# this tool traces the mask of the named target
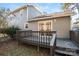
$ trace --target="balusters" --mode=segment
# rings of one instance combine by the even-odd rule
[[[49,38],[49,44],[50,46],[51,37],[50,35]]]
[[[45,32],[43,31],[42,33],[41,31],[19,31],[17,32],[17,35],[19,39],[21,37],[21,38],[27,38],[26,40],[28,39],[29,41],[32,42],[32,45],[33,43],[36,43],[40,45],[41,44],[41,45],[43,44],[43,45],[45,45],[46,47],[49,45],[50,45],[51,38],[52,39],[53,35],[52,34],[56,32],[50,31],[50,32]],[[28,38],[27,37],[28,37]]]
[[[38,44],[40,44],[40,31],[39,33],[38,37],[39,35],[39,40]]]
[[[40,43],[42,44],[43,35],[41,35],[41,39]]]
[[[42,35],[40,31],[40,39],[39,44],[41,44],[41,35]]]
[[[33,35],[32,35],[30,39],[31,39],[32,42],[33,40]],[[31,34],[33,34],[33,33],[32,31]]]
[[[31,33],[33,33],[32,40],[34,43],[34,32]]]
[[[45,34],[45,44],[47,47],[47,31]]]

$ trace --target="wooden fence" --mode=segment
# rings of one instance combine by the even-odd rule
[[[79,45],[79,31],[77,30],[73,31],[70,31],[70,38],[78,47]]]

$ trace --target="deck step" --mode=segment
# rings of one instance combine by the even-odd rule
[[[62,47],[57,47],[55,48],[59,50],[63,50],[74,51],[79,51],[79,49],[74,48],[70,48]]]
[[[72,50],[76,50],[74,51],[79,50],[79,48],[75,48],[67,47],[56,46],[57,49],[62,49],[66,50],[67,49]]]
[[[75,52],[70,52],[59,50],[55,50],[56,53],[59,53],[65,55],[74,56],[78,56],[79,54],[78,54]]]
[[[57,39],[56,46],[56,51],[55,52],[60,55],[62,56],[63,55],[70,55],[68,56],[72,55],[70,56],[75,56],[79,55],[79,48],[75,43],[74,45],[74,41],[73,43],[70,39]]]
[[[56,47],[56,51],[55,49],[56,54],[58,54],[62,56],[79,56],[79,49],[70,48],[64,47]],[[77,54],[77,52],[78,52],[78,53]]]

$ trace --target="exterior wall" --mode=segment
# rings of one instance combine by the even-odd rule
[[[30,22],[29,25],[29,30],[36,31],[38,31],[38,22]]]
[[[8,20],[9,23],[8,24],[9,26],[15,26],[15,27],[18,27],[22,29],[25,29],[26,20],[27,20],[27,9],[23,9],[23,10],[19,11],[18,12],[14,13],[14,15],[12,14],[10,16],[8,16],[9,19]],[[15,16],[14,16],[15,15]]]
[[[39,28],[39,23],[44,23],[45,24],[47,22],[51,22],[51,23],[53,26],[52,20],[47,20],[49,21],[45,20],[47,21],[40,21],[36,22],[38,21],[34,22],[29,22],[29,30],[36,31],[40,31]],[[44,27],[44,31],[46,29],[45,25]],[[51,31],[53,28],[51,25]]]
[[[71,25],[70,27],[71,20],[70,17],[60,17],[62,18],[49,19],[44,21],[32,22],[29,23],[30,27],[29,25],[30,29],[30,30],[37,31],[38,30],[39,32],[39,23],[40,23],[44,22],[43,23],[51,21],[49,22],[52,22],[51,28],[52,26],[52,31],[57,31],[57,38],[70,38],[69,32],[70,30]],[[45,26],[44,25],[44,27],[45,27]]]
[[[24,28],[27,26],[25,25],[29,23],[26,21],[30,20],[27,18],[31,18],[37,16],[41,14],[40,11],[39,11],[32,6],[33,7],[30,6],[26,8],[21,10],[14,13],[16,15],[15,17],[12,13],[9,17],[8,15],[8,24],[9,26],[13,26],[18,27],[23,30],[29,30],[29,25],[28,28]],[[11,18],[12,18],[12,19],[11,20]]]
[[[60,18],[56,18],[55,21],[53,19],[54,23],[53,21],[54,25],[53,23],[53,30],[56,30],[57,32],[57,37],[60,38],[69,38],[70,34],[69,36],[70,26],[70,22],[71,24],[70,19],[71,21],[70,17],[64,17]]]
[[[36,9],[32,6],[28,8],[28,15],[29,17],[28,18],[31,18],[41,15],[42,13]],[[30,20],[31,19],[29,19],[29,20]]]

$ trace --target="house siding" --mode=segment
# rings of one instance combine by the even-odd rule
[[[54,21],[53,24],[54,22],[53,29],[54,30],[58,31],[57,32],[57,37],[60,38],[70,38],[69,32],[71,27],[70,26],[71,22],[70,21],[70,17],[64,17],[60,18],[56,18],[56,21],[52,20]]]
[[[41,22],[41,23],[45,22],[43,23],[50,21],[52,22],[52,31],[57,31],[57,38],[70,38],[69,32],[70,30],[71,25],[70,27],[71,21],[70,17],[66,16],[68,17],[64,17],[58,18],[50,19],[43,21],[41,21],[36,22],[38,21],[32,22],[29,23],[29,24],[31,28],[30,29],[34,31],[39,31],[39,23]]]
[[[28,17],[30,21],[30,18],[31,18],[41,15],[42,13],[36,9],[32,6],[33,7],[29,7],[28,10],[28,15],[29,17]]]
[[[29,27],[28,25],[28,28],[26,28],[26,24],[28,24],[28,20],[31,20],[29,18],[35,17],[36,16],[41,15],[41,12],[36,9],[32,6],[28,6],[27,8],[23,9],[20,10],[14,13],[16,16],[16,18],[14,15],[10,14],[7,19],[8,20],[8,24],[9,26],[13,26],[18,27],[23,30],[29,30],[30,25]],[[12,20],[9,18],[13,17]],[[12,16],[11,17],[11,15],[12,15]]]
[[[33,22],[29,23],[29,30],[36,31],[38,31],[38,22]]]
[[[15,16],[12,14],[9,16],[8,15],[9,20],[8,18],[8,25],[11,26],[19,27],[21,29],[25,29],[25,25],[27,20],[27,9],[22,10],[21,12],[21,10],[15,13],[14,12]],[[13,18],[11,19],[10,20],[11,17]],[[13,16],[11,16],[11,15],[12,15]]]

